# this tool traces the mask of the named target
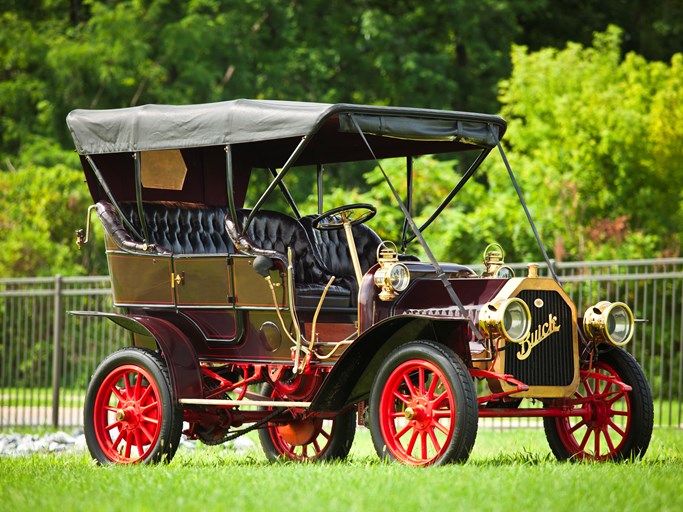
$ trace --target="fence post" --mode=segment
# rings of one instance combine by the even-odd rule
[[[53,322],[53,357],[52,364],[53,368],[52,389],[52,425],[55,429],[59,427],[59,406],[60,384],[61,350],[63,329],[62,296],[62,275],[55,275],[54,299]]]

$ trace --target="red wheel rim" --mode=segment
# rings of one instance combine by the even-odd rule
[[[108,459],[120,463],[134,463],[145,459],[152,451],[156,445],[161,431],[162,407],[159,389],[156,383],[145,369],[132,364],[118,367],[105,378],[98,390],[94,405],[94,429],[98,443]]]
[[[306,419],[283,426],[271,426],[268,430],[276,450],[288,459],[300,461],[313,461],[321,458],[328,449],[334,433],[335,425],[334,420]],[[299,442],[295,441],[298,436],[302,440]]]
[[[441,370],[433,363],[423,360],[411,360],[403,363],[390,374],[382,391],[379,406],[379,421],[382,435],[388,450],[395,458],[407,464],[418,465],[426,465],[434,463],[447,449],[452,439],[456,421],[456,406],[452,387]]]
[[[628,394],[621,390],[616,384],[590,376],[583,377],[573,398],[585,401],[586,415],[577,417],[557,418],[558,433],[564,445],[576,459],[585,459],[605,460],[612,458],[619,453],[627,439],[631,424],[631,405]],[[608,364],[601,361],[595,363],[593,372],[620,380],[618,373]]]

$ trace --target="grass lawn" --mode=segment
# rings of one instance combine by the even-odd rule
[[[468,464],[429,468],[415,468],[378,462],[367,430],[359,430],[349,461],[343,463],[323,464],[269,463],[259,450],[240,455],[217,447],[201,447],[193,452],[182,447],[170,465],[118,467],[97,467],[86,454],[56,455],[36,455],[24,458],[0,457],[0,511],[70,511],[74,510],[149,511],[193,510],[264,511],[315,510],[320,511],[368,511],[507,510],[531,512],[548,510],[657,511],[683,509],[683,430],[656,429],[648,454],[642,461],[622,464],[558,463],[551,456],[541,429],[481,430],[473,453]]]

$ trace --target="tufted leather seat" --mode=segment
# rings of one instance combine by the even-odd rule
[[[148,242],[176,254],[220,254],[233,252],[231,242],[225,229],[224,218],[227,209],[222,207],[199,207],[175,204],[143,203],[143,211],[149,237]],[[137,205],[133,203],[120,203],[122,212],[139,233],[143,233],[138,213]]]
[[[287,248],[292,247],[295,267],[294,272],[297,306],[316,306],[328,281],[332,275],[318,260],[305,230],[299,221],[279,212],[259,210],[247,228],[235,242],[237,248],[249,254],[262,254],[287,261]],[[336,279],[334,284],[329,288],[325,302],[326,307],[348,307],[351,302],[351,291]],[[244,225],[250,210],[237,210],[237,222],[240,226]],[[230,222],[229,216],[225,221]]]
[[[358,287],[345,233],[343,229],[335,230],[320,230],[313,227],[313,220],[316,216],[306,216],[301,219],[301,223],[312,241],[320,259],[329,272],[336,276],[342,285],[351,290],[353,304],[357,302]],[[370,267],[376,263],[376,252],[381,239],[371,228],[364,224],[358,224],[352,228],[362,273],[367,272]]]

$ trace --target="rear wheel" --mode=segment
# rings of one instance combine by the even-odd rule
[[[583,377],[573,398],[583,400],[581,407],[586,408],[586,415],[561,418],[544,418],[545,433],[552,451],[559,460],[573,459],[608,460],[621,460],[642,457],[648,448],[653,428],[653,404],[650,389],[643,371],[633,357],[622,349],[615,348],[599,355],[600,359],[593,364],[593,375]],[[632,387],[632,391],[624,392],[615,384],[598,377],[595,374],[614,378]]]
[[[162,359],[152,351],[132,347],[120,350],[108,356],[96,370],[87,390],[84,412],[84,433],[90,453],[99,463],[153,463],[171,460],[178,446],[182,428],[183,411],[174,406],[167,369]]]
[[[478,423],[478,412],[475,386],[463,361],[450,348],[428,341],[416,341],[401,346],[391,352],[381,366],[373,382],[370,397],[371,431],[373,442],[379,456],[411,465],[436,465],[451,462],[463,462],[467,459],[476,439]]]
[[[338,460],[346,458],[351,448],[355,435],[356,427],[355,410],[351,409],[330,419],[312,418],[301,419],[285,424],[272,424],[263,429],[259,430],[259,437],[263,451],[268,459],[272,461],[281,460],[309,461]],[[274,392],[271,386],[265,385],[262,395],[273,396]]]

